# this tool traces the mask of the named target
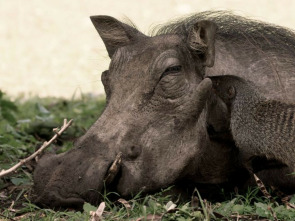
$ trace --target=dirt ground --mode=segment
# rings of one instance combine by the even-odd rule
[[[71,98],[74,94],[79,97],[80,92],[96,94],[104,93],[99,76],[103,70],[107,69],[109,60],[104,47],[89,19],[89,15],[110,15],[120,19],[127,17],[135,23],[146,34],[152,25],[165,22],[178,16],[206,10],[218,10],[222,9],[231,10],[239,14],[295,29],[295,1],[289,0],[250,0],[246,1],[222,0],[161,0],[123,0],[119,1],[111,0],[52,0],[48,1],[32,0],[0,0],[0,89],[12,97],[22,94],[26,97],[36,95],[42,97],[51,96]]]

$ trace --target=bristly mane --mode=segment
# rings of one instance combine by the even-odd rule
[[[228,11],[205,11],[164,24],[156,27],[152,30],[151,35],[172,34],[178,34],[186,37],[192,26],[198,21],[203,20],[207,20],[215,22],[218,28],[216,35],[216,40],[224,43],[229,51],[236,56],[240,56],[240,60],[256,59],[256,62],[266,62],[271,69],[276,82],[284,97],[287,98],[286,92],[281,75],[283,70],[287,70],[295,74],[295,64],[294,60],[295,54],[295,33],[290,29],[275,25],[251,19],[236,15]]]
[[[271,24],[246,18],[234,14],[228,11],[207,11],[199,13],[190,16],[182,18],[160,26],[156,26],[154,30],[152,30],[151,35],[170,34],[178,34],[186,36],[191,27],[196,21],[203,20],[209,20],[215,22],[218,27],[216,39],[218,39],[224,42],[240,43],[240,44],[246,41],[249,43],[259,47],[259,48],[278,52],[279,50],[283,54],[291,54],[295,57],[295,35],[292,30]]]

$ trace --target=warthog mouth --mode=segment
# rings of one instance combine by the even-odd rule
[[[122,152],[119,152],[115,158],[114,162],[111,165],[106,173],[106,175],[104,181],[105,185],[109,185],[112,184],[115,178],[118,174],[120,170],[122,161],[121,156],[122,158]]]

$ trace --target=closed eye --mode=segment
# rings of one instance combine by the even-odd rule
[[[172,66],[167,68],[162,74],[160,79],[167,75],[180,72],[182,70],[182,66],[180,65],[175,65],[177,66]]]

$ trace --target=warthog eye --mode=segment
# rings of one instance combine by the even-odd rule
[[[162,78],[167,75],[180,72],[182,70],[182,66],[180,65],[175,65],[177,66],[172,66],[167,68],[163,73],[161,76],[161,78]]]

